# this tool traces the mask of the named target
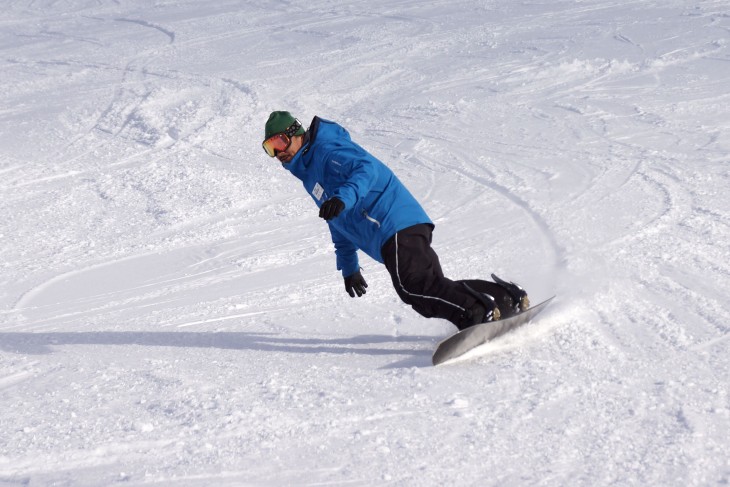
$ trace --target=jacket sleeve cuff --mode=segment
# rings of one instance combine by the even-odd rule
[[[345,209],[350,209],[354,206],[355,200],[354,192],[346,188],[342,188],[335,192],[334,196],[341,200],[345,205]]]
[[[348,258],[338,258],[337,268],[342,272],[342,277],[347,277],[352,275],[359,271],[360,269],[358,258],[356,254],[355,254]]]

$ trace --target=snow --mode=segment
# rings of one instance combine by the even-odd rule
[[[728,1],[497,0],[248,2],[40,0],[4,3],[0,34],[0,486],[103,485],[623,485],[704,486],[730,484],[730,196],[730,18]],[[307,125],[314,115],[341,122],[360,143],[392,167],[438,224],[433,243],[450,278],[486,277],[492,272],[524,285],[534,304],[556,293],[558,297],[539,319],[456,363],[430,367],[432,348],[454,328],[445,321],[424,319],[400,302],[382,265],[362,257],[369,294],[353,301],[345,293],[326,228],[300,184],[260,150],[264,124],[270,110],[289,109]]]

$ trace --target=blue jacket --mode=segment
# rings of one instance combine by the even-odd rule
[[[343,212],[328,222],[337,258],[337,267],[345,278],[359,271],[358,248],[382,264],[381,247],[398,231],[417,224],[433,224],[419,203],[388,167],[353,141],[347,131],[336,123],[315,117],[307,132],[303,146],[291,161],[282,165],[299,179],[319,208],[327,199],[338,197],[345,205]]]

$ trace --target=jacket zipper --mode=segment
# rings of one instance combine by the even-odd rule
[[[381,227],[381,223],[377,220],[369,216],[366,210],[363,210],[362,213],[363,216],[369,221],[377,225],[379,229]]]

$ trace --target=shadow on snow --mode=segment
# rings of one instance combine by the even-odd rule
[[[389,367],[413,366],[430,364],[430,359],[434,337],[426,336],[409,336],[397,337],[386,335],[363,335],[346,338],[291,338],[281,337],[274,334],[241,332],[159,332],[137,331],[90,331],[86,332],[0,332],[0,351],[24,354],[49,354],[54,352],[53,346],[76,345],[106,345],[119,346],[130,345],[160,347],[177,347],[202,348],[312,354],[328,353],[333,354],[359,354],[375,356],[406,355],[410,357]],[[380,344],[400,344],[405,346],[376,346]],[[409,344],[426,342],[426,346],[413,346]]]

